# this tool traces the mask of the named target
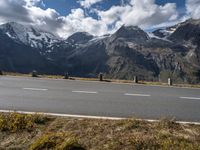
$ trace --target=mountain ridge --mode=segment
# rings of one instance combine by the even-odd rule
[[[32,42],[25,42],[19,38],[17,40],[9,35],[16,35],[9,30],[6,30],[0,26],[0,42],[9,44],[19,45],[23,48],[19,49],[22,53],[28,50],[37,53],[37,57],[43,59],[43,61],[39,63],[45,64],[50,67],[40,67],[36,60],[29,58],[36,65],[31,67],[24,62],[20,54],[8,54],[12,49],[11,47],[1,44],[0,51],[0,68],[7,71],[26,72],[31,71],[31,69],[42,71],[42,73],[55,74],[64,74],[64,72],[69,72],[72,76],[95,77],[99,72],[104,72],[108,78],[131,79],[137,74],[141,79],[148,80],[165,80],[169,77],[172,77],[177,82],[200,83],[200,77],[200,20],[187,20],[187,21],[165,29],[159,29],[151,33],[147,33],[137,26],[123,26],[113,34],[100,37],[97,37],[85,32],[77,32],[65,39],[59,38],[50,33],[45,32],[31,27],[21,35],[24,36],[32,34],[32,38],[28,37],[27,39]],[[8,59],[12,67],[11,68],[8,64],[6,68],[5,61]],[[18,64],[16,68],[17,60],[21,62],[21,70]],[[35,45],[30,45],[34,40]],[[19,59],[14,56],[17,55]],[[7,59],[2,59],[4,57]]]

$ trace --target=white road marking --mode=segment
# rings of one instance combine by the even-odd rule
[[[78,93],[91,94],[97,94],[99,92],[93,91],[71,91],[74,93]]]
[[[39,91],[47,91],[48,89],[35,88],[24,88],[22,89],[26,90]]]
[[[200,100],[200,97],[180,97],[180,99],[185,99],[196,100]]]
[[[52,113],[36,112],[19,111],[7,110],[0,110],[1,113],[13,113],[28,114],[38,114],[50,116],[63,117],[78,118],[93,119],[97,119],[112,120],[119,120],[128,119],[131,117],[127,117],[121,118],[123,117],[119,118],[121,117],[111,117],[99,116],[95,116],[79,115],[66,114]],[[191,124],[200,125],[200,122],[192,122],[180,121],[176,121],[177,123],[184,124]],[[158,122],[159,120],[143,119],[135,119],[141,121],[145,120],[143,121],[154,122]]]
[[[146,97],[150,97],[152,95],[142,94],[136,94],[126,93],[123,95],[130,96],[135,96]]]

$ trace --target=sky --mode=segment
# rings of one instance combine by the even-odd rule
[[[157,28],[161,28],[173,25],[179,22],[185,21],[187,19],[191,18],[196,19],[200,19],[200,0],[0,0],[0,24],[11,22],[17,22],[22,24],[31,25],[54,33],[61,37],[67,37],[76,32],[87,32],[94,35],[99,36],[106,34],[113,33],[123,25],[131,26],[138,26],[145,30],[152,30]]]

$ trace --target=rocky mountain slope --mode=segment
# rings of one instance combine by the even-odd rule
[[[165,29],[159,29],[151,33],[147,33],[138,27],[136,26],[123,26],[113,34],[100,37],[96,37],[84,32],[77,32],[66,39],[62,39],[50,33],[30,26],[26,26],[16,23],[8,23],[0,26],[0,69],[8,71],[27,73],[33,70],[37,70],[42,73],[55,74],[64,74],[65,71],[74,76],[91,77],[95,77],[101,72],[105,73],[108,78],[132,79],[136,75],[145,80],[156,80],[160,79],[164,81],[169,77],[171,77],[177,82],[183,82],[196,83],[200,82],[200,20],[194,20],[190,19],[185,22],[176,25]]]

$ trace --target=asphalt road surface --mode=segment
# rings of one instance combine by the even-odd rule
[[[37,112],[58,113],[65,114],[97,116],[116,117],[135,117],[145,119],[159,119],[165,117],[175,118],[180,121],[185,121],[200,122],[200,89],[167,87],[138,85],[95,82],[60,80],[43,79],[23,77],[14,77],[0,76],[0,110],[13,110]]]

